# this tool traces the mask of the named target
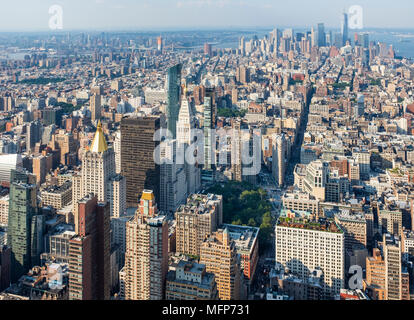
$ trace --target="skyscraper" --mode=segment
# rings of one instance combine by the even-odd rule
[[[8,244],[11,248],[11,280],[15,281],[32,267],[32,248],[32,240],[37,230],[32,230],[32,221],[36,221],[37,209],[37,188],[35,182],[35,177],[23,172],[12,170],[10,185],[10,199],[9,206],[8,229]]]
[[[69,300],[108,300],[110,297],[110,208],[109,203],[98,202],[97,196],[89,194],[78,202],[78,216],[75,222],[75,228],[77,233],[69,242]]]
[[[178,152],[184,155],[187,153],[187,149],[195,142],[194,134],[193,130],[195,129],[195,123],[192,109],[185,95],[182,100],[178,121],[176,127],[177,130]],[[196,164],[196,159],[189,159],[185,157],[184,165],[186,174],[187,188],[187,196],[195,192],[200,188],[201,182],[201,174],[200,170]],[[199,151],[201,153],[205,150],[197,150],[197,155]],[[194,163],[190,162],[193,161]]]
[[[93,122],[100,119],[101,115],[101,95],[97,94],[96,94],[92,96],[91,95],[90,102],[91,120]]]
[[[242,150],[241,127],[241,123],[240,119],[234,119],[232,125],[232,150],[231,154],[232,160],[231,166],[232,174],[232,179],[241,182],[242,180],[242,153],[241,155]]]
[[[161,144],[161,157],[162,161],[160,167],[160,209],[164,212],[173,214],[180,204],[185,202],[187,194],[187,180],[185,166],[177,163],[177,140],[168,140]]]
[[[383,237],[383,246],[385,266],[385,277],[386,299],[389,300],[402,300],[403,298],[402,285],[401,287],[402,281],[401,242],[392,235],[384,234]]]
[[[176,213],[176,219],[177,223],[176,232],[176,240],[177,252],[184,254],[196,256],[200,256],[200,248],[202,243],[205,238],[215,232],[222,223],[223,218],[222,213],[222,196],[211,194],[207,195],[197,194],[193,194],[189,196],[186,204],[181,206]]]
[[[84,155],[82,163],[81,185],[75,185],[80,188],[79,195],[75,199],[79,199],[86,195],[92,193],[97,196],[99,202],[110,202],[110,216],[118,216],[124,212],[125,208],[125,191],[126,187],[125,178],[116,174],[115,153],[113,149],[108,147],[102,128],[100,120],[94,138],[89,149]],[[75,204],[75,218],[76,214],[76,202]]]
[[[160,127],[160,117],[146,117],[132,116],[121,119],[121,170],[122,174],[126,179],[126,201],[127,207],[136,207],[138,201],[141,197],[142,191],[145,189],[153,190],[156,201],[158,204],[160,193],[160,166],[154,162],[154,151],[160,143],[154,140],[154,134]]]
[[[2,291],[9,287],[10,283],[11,265],[11,251],[10,247],[7,246],[0,243],[0,291]]]
[[[182,65],[178,64],[168,69],[167,78],[166,82],[167,86],[168,97],[166,115],[167,113],[167,118],[168,130],[170,131],[174,138],[176,138],[176,122],[177,124],[180,108],[181,86],[181,77]]]
[[[274,143],[272,155],[272,172],[275,179],[279,186],[283,186],[285,182],[286,163],[287,157],[286,158],[287,147],[287,143],[284,134],[279,135],[274,135],[273,138]]]
[[[240,264],[236,250],[235,242],[231,240],[227,227],[225,230],[221,229],[211,235],[202,243],[200,251],[200,264],[204,264],[206,267],[206,271],[214,274],[216,279],[220,300],[240,300],[241,277]]]
[[[149,190],[143,190],[141,200],[139,206],[134,218],[127,223],[127,242],[124,271],[125,273],[125,296],[126,300],[161,300],[165,298],[165,281],[168,270],[168,225],[165,216],[159,216],[154,193]]]
[[[205,43],[204,48],[204,54],[210,56],[208,57],[212,57],[212,45],[208,43]]]
[[[99,122],[93,141],[88,151],[84,155],[82,163],[82,179],[84,194],[94,193],[98,198],[99,201],[107,201],[109,179],[116,174],[115,171],[115,154],[112,148],[109,149],[102,129],[101,123]]]
[[[342,45],[345,46],[347,41],[348,41],[349,37],[348,32],[348,15],[347,13],[343,13],[342,20],[341,30],[342,34]]]
[[[163,40],[161,36],[157,37],[157,50],[160,52],[164,51],[163,50]]]
[[[319,23],[317,26],[317,42],[319,47],[322,47],[326,46],[326,39],[325,28],[323,23]]]

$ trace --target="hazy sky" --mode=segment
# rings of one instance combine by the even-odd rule
[[[29,31],[48,30],[50,16],[48,12],[50,6],[57,4],[63,7],[63,30],[90,29],[98,30],[125,29],[145,29],[231,27],[309,26],[323,21],[327,27],[339,27],[341,13],[353,5],[360,5],[364,10],[364,27],[414,28],[414,1],[410,0],[273,0],[0,0],[1,15],[0,24],[0,31]]]

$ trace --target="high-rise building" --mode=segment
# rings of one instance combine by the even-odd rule
[[[283,133],[280,135],[275,135],[272,140],[274,141],[273,151],[272,156],[272,170],[273,176],[279,186],[283,186],[285,182],[286,165],[287,159],[287,144],[286,139]]]
[[[206,266],[204,265],[188,261],[180,260],[175,270],[169,271],[167,275],[166,288],[166,300],[218,300],[218,292],[214,274],[206,272]]]
[[[91,121],[94,122],[102,117],[101,116],[101,95],[96,94],[90,97],[90,103]]]
[[[121,216],[125,214],[126,208],[126,178],[118,174],[113,176],[109,179],[107,200],[110,204],[110,208],[111,216],[116,218]]]
[[[231,167],[232,171],[232,178],[233,180],[241,182],[243,177],[242,176],[242,142],[241,121],[238,119],[234,119],[232,125],[233,136],[232,137],[232,150],[231,155],[232,159],[232,163]]]
[[[343,13],[342,18],[341,30],[342,36],[342,46],[345,46],[347,41],[348,41],[349,37],[348,32],[348,15],[347,13]]]
[[[78,216],[75,222],[76,235],[69,242],[69,300],[108,300],[110,297],[110,283],[111,279],[110,266],[110,208],[109,203],[98,202],[98,198],[93,194],[89,194],[78,202]]]
[[[241,278],[240,263],[236,249],[235,242],[231,240],[228,230],[226,229],[220,229],[211,235],[202,243],[200,253],[200,264],[204,264],[206,267],[206,271],[214,274],[216,279],[220,300],[239,300],[241,292]]]
[[[243,271],[245,277],[251,284],[255,277],[256,269],[258,263],[259,257],[259,241],[258,236],[259,232],[259,228],[254,227],[223,224],[221,228],[227,228],[230,236],[230,239],[235,242],[237,255],[240,257],[240,266]]]
[[[176,136],[176,126],[180,110],[181,86],[181,77],[182,65],[178,64],[168,69],[167,78],[166,82],[167,86],[168,98],[166,114],[167,114],[167,119],[168,129],[171,133],[174,139]]]
[[[127,223],[127,242],[124,271],[125,273],[125,300],[161,300],[165,298],[165,281],[168,270],[168,225],[165,216],[159,215],[153,191],[143,190],[141,200],[139,206],[134,218]]]
[[[212,45],[208,43],[205,43],[204,48],[204,54],[210,56],[208,57],[212,57]]]
[[[240,66],[237,70],[236,75],[236,79],[239,83],[246,84],[250,82],[250,71],[248,67],[244,66]]]
[[[317,42],[319,47],[322,47],[326,46],[326,39],[325,28],[323,23],[321,23],[317,25]]]
[[[345,274],[344,270],[345,258],[344,233],[334,221],[326,220],[318,220],[312,221],[302,217],[289,218],[281,217],[277,222],[275,230],[276,269],[288,270],[296,275],[303,280],[307,280],[313,271],[322,270],[324,278],[323,288],[324,298],[331,298],[340,293],[340,290],[344,288],[344,280]]]
[[[320,160],[316,160],[307,165],[306,170],[306,175],[303,181],[303,186],[304,190],[312,195],[316,198],[321,201],[325,201],[325,191],[329,176],[329,163]]]
[[[401,246],[401,242],[393,236],[388,234],[383,234],[383,246],[385,266],[385,277],[386,299],[389,300],[402,300],[403,293],[401,285],[402,283],[402,275]]]
[[[119,174],[121,173],[121,133],[119,130],[115,133],[114,140],[114,145],[115,159],[116,169],[116,173]]]
[[[176,130],[178,146],[178,152],[184,160],[184,166],[186,174],[187,190],[187,195],[197,192],[200,188],[201,184],[201,172],[198,167],[196,158],[190,159],[186,156],[188,148],[193,147],[192,144],[195,143],[195,137],[194,132],[195,126],[195,122],[192,109],[190,104],[184,95],[182,101],[178,119],[176,126]],[[196,152],[202,152],[201,150]]]
[[[177,140],[167,140],[161,144],[161,154],[160,177],[160,210],[167,214],[175,212],[179,205],[185,202],[187,193],[187,179],[185,166],[177,163]]]
[[[111,242],[112,246],[119,245],[119,263],[121,269],[124,265],[125,261],[126,245],[126,226],[127,222],[134,218],[134,214],[128,214],[123,216],[115,218],[115,217],[111,218]]]
[[[82,177],[81,198],[86,195],[91,193],[95,194],[100,202],[107,202],[111,204],[111,216],[118,216],[124,213],[125,207],[125,194],[126,184],[124,178],[121,176],[116,174],[115,153],[113,149],[108,147],[102,128],[101,124],[99,121],[93,141],[88,151],[84,154],[82,164]]]
[[[344,232],[345,236],[345,250],[352,250],[353,248],[362,246],[367,247],[367,222],[362,214],[354,214],[342,212],[342,213],[335,215],[335,221],[341,228]]]
[[[183,254],[198,256],[200,255],[200,248],[205,238],[215,232],[222,223],[223,218],[222,207],[222,196],[210,194],[206,195],[198,194],[193,194],[189,196],[185,205],[180,206],[175,215],[176,219],[176,251]]]
[[[385,268],[385,262],[381,255],[379,248],[374,248],[372,257],[366,257],[366,278],[364,281],[364,289],[373,300],[386,300],[385,279],[386,275]]]
[[[11,248],[11,278],[14,283],[32,267],[32,258],[37,253],[34,245],[34,238],[39,230],[37,230],[36,218],[37,212],[37,188],[35,183],[36,177],[26,173],[12,170],[10,185],[10,198],[8,224],[8,244]]]
[[[204,100],[204,117],[203,121],[204,141],[204,164],[202,173],[202,177],[204,181],[212,182],[216,178],[214,177],[215,167],[215,156],[216,158],[215,149],[216,135],[214,134],[215,124],[215,120],[214,95],[209,93]]]
[[[133,117],[123,118],[121,122],[121,173],[126,179],[126,201],[127,207],[136,207],[139,200],[144,189],[153,190],[155,198],[158,204],[160,196],[160,166],[154,161],[154,152],[160,143],[154,140],[154,135],[160,127],[160,117]]]
[[[52,150],[59,150],[60,154],[60,163],[64,165],[76,165],[77,155],[77,145],[73,135],[70,133],[65,132],[65,130],[60,130],[54,134],[50,143]]]
[[[11,248],[7,246],[0,243],[0,292],[8,288],[11,282],[11,277],[10,279],[11,271]]]
[[[164,51],[163,50],[163,40],[161,36],[157,37],[157,50],[160,52]]]
[[[5,155],[0,155],[0,183],[8,183],[10,182],[11,172],[13,170],[21,170],[23,167],[23,162],[21,154],[3,154]]]
[[[41,140],[42,132],[43,127],[40,121],[36,120],[37,121],[30,122],[27,126],[26,131],[27,129],[26,142],[26,148],[28,151],[32,150],[35,146],[35,144]]]

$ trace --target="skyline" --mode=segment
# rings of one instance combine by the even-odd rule
[[[0,32],[51,31],[48,26],[51,15],[48,9],[55,4],[63,8],[63,29],[57,31],[108,31],[157,30],[174,29],[178,30],[197,29],[252,28],[291,27],[299,28],[320,23],[325,23],[326,27],[339,29],[341,22],[341,14],[351,6],[358,5],[363,8],[364,28],[408,29],[414,28],[410,11],[414,13],[414,3],[407,0],[400,0],[398,5],[392,4],[385,0],[375,1],[375,7],[372,6],[373,1],[367,0],[353,1],[346,0],[338,1],[326,7],[327,0],[303,1],[299,0],[286,3],[276,0],[257,0],[253,1],[235,0],[180,0],[176,1],[160,0],[147,1],[117,0],[88,0],[84,1],[76,0],[47,0],[39,5],[27,0],[20,0],[4,5],[5,12],[10,12],[0,22]]]

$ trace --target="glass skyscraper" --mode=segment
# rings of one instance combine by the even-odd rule
[[[167,102],[167,113],[166,111],[167,116],[168,130],[172,133],[174,140],[176,137],[176,124],[178,120],[179,112],[180,108],[181,86],[181,77],[182,65],[178,64],[168,69],[167,78],[168,104]]]
[[[343,46],[345,46],[347,41],[348,41],[348,15],[347,13],[343,13],[342,21],[342,25],[341,29],[342,33],[342,38]]]
[[[32,267],[32,260],[41,248],[38,248],[38,233],[40,219],[36,219],[37,211],[36,185],[32,180],[33,176],[25,173],[12,170],[10,188],[10,192],[8,232],[8,243],[11,248],[11,275],[12,281],[16,281]]]

